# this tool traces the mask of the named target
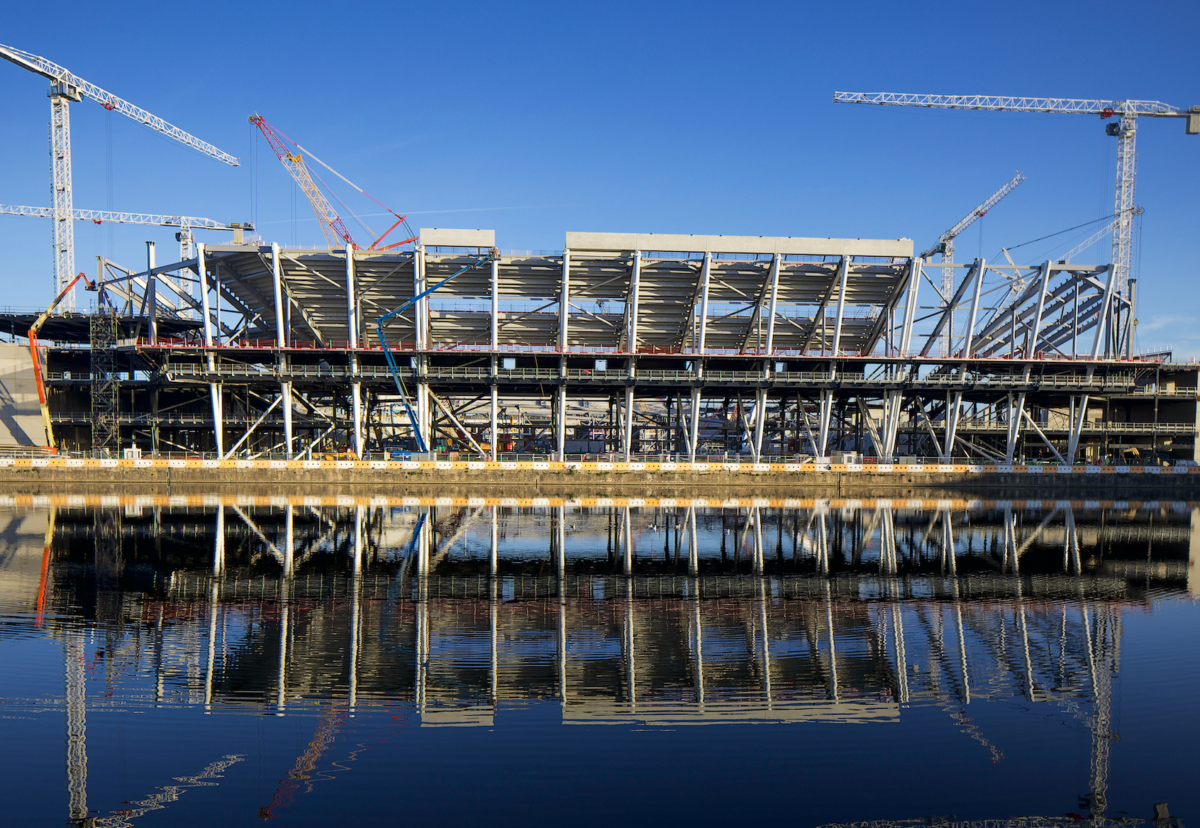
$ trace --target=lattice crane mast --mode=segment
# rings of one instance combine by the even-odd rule
[[[74,257],[72,171],[68,104],[89,98],[101,104],[106,110],[118,112],[210,157],[232,166],[239,166],[239,159],[95,85],[76,76],[66,69],[42,57],[0,44],[0,57],[51,80],[49,95],[51,102],[50,151],[51,160],[54,266],[54,291],[57,296],[73,277],[75,272]],[[73,296],[68,296],[63,303],[68,310],[73,309]]]
[[[1018,170],[1015,176],[941,235],[934,245],[919,255],[924,260],[929,260],[936,254],[940,254],[942,263],[941,294],[949,302],[954,293],[954,269],[950,266],[954,261],[954,239],[981,218],[1021,183],[1026,180],[1025,176]],[[945,336],[945,349],[948,354],[951,349],[952,331],[949,327]]]
[[[1083,114],[1098,115],[1105,120],[1119,116],[1119,121],[1106,125],[1106,134],[1118,138],[1117,165],[1115,184],[1112,260],[1114,287],[1129,301],[1128,281],[1132,256],[1133,219],[1137,209],[1135,204],[1136,164],[1135,144],[1138,117],[1184,118],[1186,135],[1200,134],[1200,107],[1194,106],[1186,110],[1159,101],[1069,99],[1024,97],[926,95],[922,94],[834,92],[833,102],[915,107],[996,111]],[[1129,337],[1126,333],[1125,346],[1128,354]]]
[[[418,240],[416,235],[411,235],[411,228],[407,227],[406,216],[399,215],[311,153],[267,123],[264,118],[256,113],[248,118],[249,122],[257,126],[277,157],[304,192],[310,203],[331,249],[359,248],[338,213],[315,183],[304,158],[305,153],[338,177],[396,217],[396,222],[370,245],[369,250],[375,250],[380,241],[399,225],[404,224],[410,232],[410,237],[379,249],[385,250]],[[288,144],[296,146],[296,153],[289,149]]]

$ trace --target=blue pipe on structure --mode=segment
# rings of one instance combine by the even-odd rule
[[[378,318],[376,323],[377,335],[396,388],[409,419],[417,448],[420,453],[428,453],[428,447],[411,406],[392,351],[384,331],[384,325],[390,319],[402,313],[420,300],[428,296],[445,285],[458,276],[472,269],[496,260],[499,255],[497,248],[492,248],[487,255],[461,268],[436,284],[411,298],[392,311]]]

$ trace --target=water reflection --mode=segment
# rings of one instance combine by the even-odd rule
[[[198,706],[211,713],[319,714],[311,739],[261,817],[288,804],[351,717],[385,709],[414,726],[494,726],[500,706],[538,700],[558,703],[562,724],[670,726],[760,722],[896,723],[907,706],[935,707],[994,761],[1004,760],[1003,741],[968,715],[970,703],[1015,697],[1052,707],[1054,717],[1083,724],[1092,733],[1087,807],[1095,818],[1106,812],[1114,682],[1120,677],[1123,618],[1160,596],[1193,592],[1199,521],[1193,504],[1035,501],[548,501],[515,505],[479,499],[276,499],[210,498],[42,499],[0,509],[0,595],[8,626],[60,641],[64,666],[68,787],[72,820],[87,819],[87,716],[98,707]],[[240,757],[230,754],[129,809],[153,809],[194,785],[209,784]]]

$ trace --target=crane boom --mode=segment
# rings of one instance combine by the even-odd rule
[[[88,290],[95,290],[96,285],[80,271],[58,294],[45,311],[41,313],[27,332],[40,409],[48,447],[52,451],[56,450],[54,441],[46,391],[43,379],[37,344],[37,333],[55,309],[82,278]]]
[[[1026,179],[1025,175],[1018,171],[1014,177],[966,215],[958,222],[940,236],[937,243],[929,249],[921,254],[921,258],[928,259],[938,253],[944,252],[944,246],[963,232],[973,224]]]
[[[301,154],[291,152],[278,132],[257,113],[247,119],[253,124],[257,126],[278,158],[307,196],[330,246],[331,249],[340,249],[346,246],[356,246],[348,230],[336,211],[323,194],[316,186]]]
[[[1087,99],[1066,99],[1033,97],[959,96],[924,94],[872,92],[835,92],[833,100],[838,103],[847,103],[975,110],[1081,114],[1094,114],[1109,117],[1115,114],[1156,117],[1187,117],[1193,113],[1159,101],[1106,101]]]
[[[170,216],[154,214],[73,209],[74,220],[84,221],[90,220],[96,223],[104,222],[173,227],[185,227],[193,229],[224,230],[234,231],[240,229],[253,230],[253,223],[227,223],[201,217],[179,216]],[[0,204],[0,214],[31,217],[50,218],[54,216],[52,208]]]
[[[115,111],[170,137],[196,150],[231,166],[240,166],[239,159],[198,138],[154,115],[73,74],[68,70],[42,57],[15,48],[0,44],[0,56],[19,66],[44,77],[60,87],[61,93],[75,100],[87,97],[99,103],[107,110]]]

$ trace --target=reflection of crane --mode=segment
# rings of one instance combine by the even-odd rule
[[[51,115],[50,148],[52,179],[53,240],[55,257],[54,286],[56,291],[62,290],[75,271],[73,228],[73,198],[71,178],[71,158],[68,102],[81,102],[85,96],[101,104],[106,110],[118,112],[198,151],[232,166],[239,166],[238,159],[193,136],[157,117],[74,75],[64,68],[38,56],[0,44],[0,57],[50,80]],[[67,307],[73,310],[73,301],[68,300]]]
[[[1136,209],[1134,201],[1136,176],[1135,142],[1138,116],[1186,118],[1185,132],[1189,135],[1200,134],[1200,106],[1184,110],[1156,101],[1112,101],[1042,98],[1011,98],[992,96],[951,96],[893,93],[854,93],[834,92],[834,102],[938,108],[1025,112],[1091,114],[1107,119],[1119,116],[1120,120],[1106,125],[1106,134],[1118,138],[1117,164],[1113,215],[1115,220],[1112,254],[1114,286],[1125,298],[1132,300],[1127,288],[1131,261],[1132,239],[1132,224]],[[1124,344],[1128,355],[1130,338],[1126,330]],[[1131,308],[1130,321],[1135,309]]]
[[[80,279],[83,279],[88,290],[95,290],[95,283],[91,281],[81,272],[74,277],[58,294],[50,305],[35,321],[28,332],[28,336],[32,359],[32,363],[38,395],[42,419],[46,437],[47,447],[53,450],[55,446],[49,412],[45,385],[43,380],[37,343],[37,333],[55,309]]]
[[[353,248],[357,246],[337,212],[314,182],[302,153],[307,154],[359,192],[371,199],[397,218],[396,222],[373,242],[368,249],[373,250],[385,236],[403,222],[411,237],[379,249],[384,250],[415,241],[417,237],[412,235],[404,216],[400,216],[299,145],[267,123],[264,118],[256,113],[248,118],[249,122],[257,126],[278,158],[308,198],[331,249]],[[288,143],[294,145],[298,151],[293,153],[288,147]]]
[[[290,804],[293,800],[302,780],[308,780],[318,761],[333,742],[345,721],[347,712],[342,708],[331,706],[313,735],[305,751],[297,758],[295,766],[282,781],[268,805],[259,809],[258,816],[262,819],[272,819],[275,815],[273,810]]]
[[[208,787],[218,784],[207,780],[222,778],[223,771],[246,757],[239,755],[227,755],[220,760],[211,763],[194,776],[186,777],[176,777],[173,781],[179,784],[162,786],[154,793],[141,800],[129,803],[109,817],[87,820],[85,824],[92,828],[131,828],[132,824],[131,819],[141,816],[151,811],[160,810],[179,799],[180,795],[189,788],[198,787]]]
[[[936,254],[940,254],[942,263],[941,292],[945,301],[949,302],[954,292],[954,270],[951,266],[954,261],[954,239],[981,218],[1000,201],[1027,178],[1018,170],[1014,177],[942,234],[934,245],[920,255],[923,260],[929,260]],[[948,355],[952,351],[953,327],[952,314],[944,338],[945,351]]]

